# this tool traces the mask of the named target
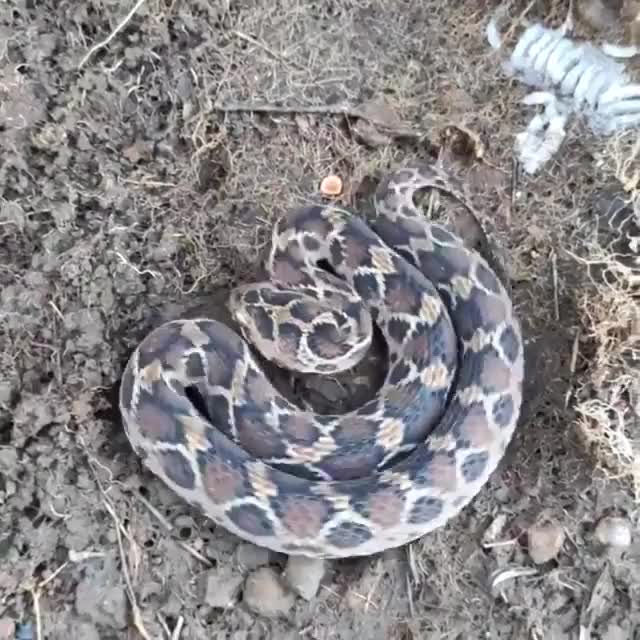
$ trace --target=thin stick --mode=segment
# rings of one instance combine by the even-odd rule
[[[518,158],[514,155],[512,158],[512,168],[511,179],[510,196],[511,204],[510,209],[509,218],[514,214],[517,206],[517,195],[520,165]],[[509,224],[510,223],[510,219],[506,222]]]
[[[575,372],[577,364],[578,354],[579,356],[580,336],[581,338],[580,330],[578,330],[574,339],[571,356],[570,367],[570,382],[569,387],[565,395],[565,409],[568,408],[571,397],[573,392],[571,386]]]
[[[552,271],[553,283],[554,305],[554,312],[556,321],[560,319],[559,303],[558,282],[557,255],[554,250],[552,253]]]
[[[234,30],[230,32],[235,36],[262,49],[275,59],[279,59],[300,69],[305,68],[300,65],[291,61],[285,56],[277,52],[258,40],[238,30]]]
[[[186,551],[196,559],[205,565],[209,567],[214,567],[213,563],[195,549],[183,541],[178,541],[179,545]]]
[[[89,467],[99,490],[102,495],[103,503],[114,522],[117,542],[121,560],[122,570],[125,582],[127,594],[129,599],[132,611],[134,625],[142,637],[146,640],[151,640],[145,627],[132,584],[126,555],[122,538],[122,533],[123,527],[112,503],[103,487],[101,482],[90,461]]]
[[[226,113],[233,112],[266,113],[281,114],[307,114],[340,115],[355,118],[359,118],[389,129],[391,128],[388,122],[368,114],[358,107],[346,103],[331,105],[306,105],[284,106],[269,104],[237,103],[230,103],[224,104],[216,103],[212,109]],[[418,131],[414,132],[404,128],[398,132],[405,137],[421,138],[424,134]]]
[[[81,69],[91,56],[101,49],[107,46],[115,37],[127,24],[146,0],[138,0],[134,6],[130,11],[111,33],[108,37],[93,46],[87,53],[80,62],[77,69]]]
[[[160,523],[167,531],[172,532],[173,526],[143,495],[136,495],[136,499],[143,503],[144,505],[150,512]]]
[[[68,564],[68,562],[65,562],[57,568],[50,576],[38,584],[38,590],[40,590],[44,587],[57,576],[60,572],[64,570]]]
[[[508,38],[512,36],[516,29],[519,24],[525,19],[527,15],[533,7],[536,4],[537,0],[531,0],[525,8],[518,16],[514,22],[504,35],[502,39],[503,42]]]
[[[34,613],[36,620],[36,640],[43,640],[42,631],[42,621],[40,607],[40,598],[44,587],[66,568],[69,562],[65,562],[55,570],[49,577],[38,583],[28,588],[32,596]]]
[[[136,180],[124,178],[121,182],[138,186],[162,188],[163,187],[171,188],[175,188],[178,184],[168,182],[158,181],[151,179]]]
[[[183,616],[180,616],[177,621],[173,632],[171,636],[171,640],[179,640],[184,624],[184,620]]]
[[[164,528],[169,532],[173,531],[174,527],[147,499],[140,495],[139,494],[136,498],[142,502],[153,516],[157,519]],[[213,563],[185,542],[180,540],[178,543],[181,547],[196,559],[209,567],[213,567]]]
[[[569,0],[567,13],[564,21],[560,28],[561,35],[565,35],[570,34],[573,32],[575,26],[574,19],[574,0]]]
[[[413,599],[413,595],[411,585],[411,578],[408,572],[405,576],[405,583],[408,601],[409,608],[409,612],[412,619],[415,618],[415,609]]]
[[[34,612],[36,620],[36,640],[42,640],[42,627],[40,609],[39,603],[40,597],[40,591],[37,587],[31,590],[33,602]]]
[[[167,623],[163,617],[159,612],[158,613],[157,611],[156,616],[164,631],[167,639],[171,640],[171,631],[168,626]]]

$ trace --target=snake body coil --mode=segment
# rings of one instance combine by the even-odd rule
[[[476,495],[500,461],[516,427],[522,399],[523,349],[520,327],[504,287],[482,257],[464,247],[462,241],[441,226],[427,222],[416,208],[412,197],[420,188],[437,187],[466,202],[462,193],[448,177],[432,167],[399,170],[379,185],[371,226],[348,211],[333,205],[307,206],[276,223],[266,267],[270,280],[237,288],[229,303],[246,340],[220,322],[204,319],[170,321],[149,334],[135,350],[125,369],[120,392],[120,407],[128,439],[145,464],[173,490],[227,530],[258,545],[293,555],[330,558],[367,555],[409,542],[446,523]],[[389,373],[375,398],[345,415],[320,415],[294,406],[273,387],[250,352],[246,339],[277,364],[302,371],[328,373],[347,369],[361,359],[371,342],[373,320],[380,328],[389,346]],[[195,387],[207,405],[205,417],[189,399],[187,388]],[[318,267],[329,263],[333,273]]]

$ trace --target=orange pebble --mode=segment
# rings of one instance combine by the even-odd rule
[[[330,175],[325,177],[322,181],[320,186],[320,190],[323,195],[328,196],[337,196],[342,193],[343,185],[342,179],[338,176],[334,175]]]

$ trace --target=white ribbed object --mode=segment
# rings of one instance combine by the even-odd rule
[[[640,125],[640,84],[632,83],[625,71],[625,67],[608,56],[599,48],[588,42],[577,42],[567,37],[559,30],[550,29],[535,23],[524,31],[504,67],[507,72],[530,86],[555,92],[558,98],[567,100],[575,111],[585,115],[594,133],[608,134]]]
[[[533,174],[558,151],[565,136],[565,125],[572,112],[584,115],[591,130],[598,135],[608,135],[640,126],[640,84],[631,82],[624,66],[605,53],[604,49],[587,42],[578,42],[565,36],[565,29],[550,29],[538,23],[528,26],[519,39],[510,57],[502,63],[505,72],[537,90],[522,100],[526,104],[539,104],[544,106],[543,112],[535,116],[526,131],[516,135],[516,147],[525,171]],[[495,49],[503,47],[495,17],[487,26],[486,34],[490,45]]]

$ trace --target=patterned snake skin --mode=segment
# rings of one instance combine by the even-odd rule
[[[412,541],[449,521],[476,495],[499,463],[516,427],[521,406],[524,366],[521,330],[505,288],[485,261],[442,226],[427,222],[414,203],[414,193],[429,186],[450,193],[471,208],[460,188],[441,170],[428,166],[399,170],[379,184],[369,225],[352,213],[333,204],[307,206],[280,220],[275,226],[266,266],[270,281],[238,287],[229,303],[245,339],[218,321],[203,319],[170,321],[149,334],[132,354],[121,381],[120,407],[128,439],[145,464],[175,492],[227,530],[255,544],[293,555],[328,558],[368,555]],[[373,320],[388,343],[388,373],[375,398],[345,415],[323,415],[300,409],[285,399],[268,380],[250,350],[247,340],[278,365],[302,371],[328,373],[346,370],[363,357],[371,343]],[[203,406],[197,406],[189,390],[198,392]]]

